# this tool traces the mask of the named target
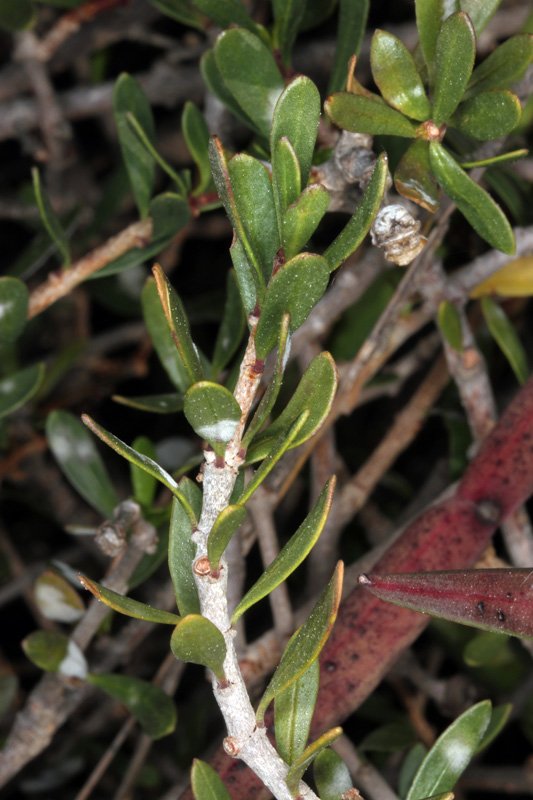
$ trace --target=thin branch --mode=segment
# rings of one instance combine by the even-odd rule
[[[370,762],[364,760],[360,757],[350,739],[347,736],[343,735],[332,744],[334,750],[338,753],[346,764],[349,770],[355,785],[361,788],[369,800],[399,800],[398,796],[395,794],[388,784]]]

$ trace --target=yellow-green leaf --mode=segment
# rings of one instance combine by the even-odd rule
[[[194,759],[191,771],[191,784],[192,790],[195,800],[231,800],[231,797],[224,784],[215,770],[208,764],[198,759]]]
[[[0,341],[5,344],[16,340],[22,332],[27,322],[27,317],[29,294],[27,287],[21,280],[13,277],[0,277]]]
[[[95,598],[112,609],[127,616],[154,623],[175,625],[180,621],[180,617],[173,613],[158,609],[146,604],[120,594],[80,574],[79,580],[86,589],[92,593]]]
[[[190,614],[181,619],[171,637],[170,647],[176,658],[183,661],[205,666],[213,672],[220,682],[225,679],[223,666],[226,654],[226,645],[223,635],[215,625],[206,618],[198,614]]]
[[[525,256],[511,261],[503,267],[475,286],[470,292],[470,296],[474,298],[495,294],[504,297],[523,297],[533,295],[533,256]]]
[[[36,603],[44,617],[57,622],[72,623],[80,619],[85,611],[85,606],[79,595],[68,581],[57,573],[47,569],[36,580],[33,587],[33,592]]]

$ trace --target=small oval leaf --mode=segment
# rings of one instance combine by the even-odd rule
[[[240,406],[229,390],[219,384],[208,381],[201,381],[192,385],[185,395],[184,402],[184,413],[188,421],[198,436],[207,441],[216,451],[220,451],[220,446],[230,441],[236,433],[242,414]]]
[[[289,205],[297,201],[301,190],[301,173],[297,156],[291,143],[287,137],[283,137],[274,143],[271,150],[272,166],[272,178],[276,211],[281,237],[283,239],[283,217]]]
[[[231,796],[216,771],[208,764],[198,759],[194,759],[191,771],[191,782],[192,790],[195,800],[231,800]]]
[[[128,675],[106,674],[91,675],[86,678],[88,682],[104,691],[114,699],[122,703],[139,723],[147,735],[154,740],[161,738],[173,732],[176,725],[176,710],[172,699],[159,687],[147,682]]]
[[[161,610],[118,593],[80,574],[79,579],[84,588],[91,592],[95,598],[112,609],[124,615],[145,621],[161,624],[177,625],[181,618],[175,614]]]
[[[321,800],[339,800],[344,793],[349,791],[353,785],[349,770],[341,758],[334,750],[327,748],[320,752],[315,759],[313,766],[313,775]]]
[[[32,168],[33,191],[41,220],[47,232],[60,254],[64,265],[69,265],[71,260],[70,251],[70,247],[66,233],[50,202],[49,198],[42,185],[38,168]]]
[[[505,136],[511,132],[519,123],[522,111],[520,103],[516,95],[509,91],[499,90],[493,90],[479,93],[461,104],[452,119],[451,124],[461,132],[480,141],[487,141]]]
[[[198,182],[192,194],[197,196],[207,191],[212,185],[212,178],[208,154],[209,132],[203,114],[191,101],[187,101],[184,106],[181,119],[181,129],[188,149],[198,169]]]
[[[474,287],[469,294],[474,298],[495,294],[504,297],[516,297],[533,296],[533,256],[526,256],[511,261]]]
[[[399,112],[389,106],[377,96],[367,96],[357,95],[347,92],[338,92],[327,98],[325,105],[325,110],[332,122],[341,128],[353,132],[366,133],[374,135],[390,135],[408,138],[416,138],[416,125]]]
[[[175,393],[165,393],[163,394],[137,396],[131,397],[127,397],[120,395],[113,395],[112,399],[116,402],[122,405],[139,410],[159,414],[173,414],[183,410],[183,397]]]
[[[436,125],[440,125],[449,119],[462,99],[471,76],[474,64],[476,46],[474,29],[468,15],[463,12],[458,12],[451,15],[442,23],[436,43],[435,64],[435,78],[432,105],[432,118]]]
[[[293,79],[285,88],[279,97],[274,110],[270,135],[271,152],[279,140],[286,137],[292,146],[300,167],[301,183],[298,188],[298,192],[306,187],[311,166],[320,116],[320,97],[317,87],[308,77],[301,75]]]
[[[305,750],[294,762],[290,767],[286,777],[287,786],[295,798],[299,793],[298,789],[300,781],[304,773],[318,755],[327,748],[337,739],[342,735],[342,728],[336,727],[324,733],[310,745]]]
[[[481,302],[482,312],[489,331],[506,357],[519,382],[523,384],[527,380],[529,373],[527,356],[524,348],[511,321],[498,303],[489,297],[482,297]]]
[[[175,629],[171,638],[170,647],[176,658],[188,662],[204,666],[211,670],[220,682],[225,679],[223,666],[226,654],[226,645],[224,637],[217,627],[206,618],[198,614],[189,614],[181,620]]]
[[[141,298],[144,319],[152,342],[160,361],[172,383],[181,393],[189,387],[189,378],[175,344],[160,301],[156,284],[154,280],[148,279],[142,291]]]
[[[45,368],[44,364],[36,364],[11,374],[4,378],[0,379],[0,419],[5,416],[13,412],[22,406],[34,396],[40,388],[45,376]]]
[[[0,341],[4,343],[14,342],[22,332],[26,324],[27,318],[29,294],[27,287],[21,280],[13,277],[0,277]]]
[[[212,570],[217,570],[220,560],[231,539],[246,517],[246,509],[241,505],[227,505],[220,513],[214,522],[208,537],[207,546],[207,554]]]
[[[339,8],[334,62],[329,83],[328,91],[332,92],[345,87],[347,74],[347,64],[354,53],[358,55],[366,28],[369,12],[370,0],[339,0]],[[328,4],[322,0],[319,5],[322,10]]]
[[[275,733],[277,750],[286,763],[290,765],[304,752],[309,735],[310,727],[318,693],[320,668],[316,659],[302,676],[285,691],[277,695],[275,699]]]
[[[385,100],[393,107],[404,114],[419,121],[427,120],[431,113],[431,107],[425,91],[423,83],[412,56],[401,40],[395,36],[382,30],[376,30],[373,35],[371,45],[371,63],[372,73],[376,84]]]

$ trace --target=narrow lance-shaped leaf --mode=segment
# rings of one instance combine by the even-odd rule
[[[473,757],[490,721],[492,712],[490,701],[482,701],[465,712],[453,722],[439,738],[421,763],[405,800],[422,800],[451,790]]]
[[[509,222],[501,209],[484,189],[470,179],[455,160],[439,142],[430,142],[429,151],[431,167],[441,186],[458,207],[468,221],[480,236],[492,246],[508,254],[513,254],[515,247],[514,236]]]
[[[431,113],[431,107],[425,92],[424,86],[412,56],[401,40],[386,31],[376,30],[373,36],[371,46],[371,65],[373,77],[385,100],[393,107],[408,116],[421,121],[428,119]]]
[[[106,444],[131,463],[136,464],[139,468],[144,470],[153,476],[167,487],[182,504],[194,525],[197,521],[194,512],[190,504],[180,491],[176,482],[168,472],[152,459],[145,455],[136,451],[97,423],[89,416],[85,414],[81,416],[85,425]]]
[[[45,365],[41,363],[25,368],[0,379],[0,419],[5,416],[13,412],[23,405],[35,395],[43,382],[45,375]]]
[[[185,395],[184,402],[184,413],[197,435],[208,442],[218,454],[222,454],[225,448],[225,444],[229,442],[235,434],[242,415],[242,411],[237,401],[229,390],[219,384],[208,381],[201,381],[192,385]]]
[[[416,138],[416,125],[399,112],[389,106],[379,97],[358,95],[347,92],[339,92],[329,96],[325,104],[325,110],[331,121],[345,130],[374,135],[392,135],[407,138]]]
[[[353,54],[358,54],[366,27],[369,9],[369,0],[339,0],[339,11],[337,27],[337,32],[334,62],[329,83],[328,91],[333,92],[345,87],[348,61]]]
[[[288,689],[291,684],[298,680],[316,659],[326,642],[335,621],[341,597],[343,573],[343,562],[339,562],[329,583],[321,595],[307,620],[295,633],[291,638],[284,652],[281,660],[259,704],[256,716],[259,722],[263,720],[266,709],[272,700],[280,693]]]
[[[175,387],[182,392],[188,388],[189,382],[188,374],[179,355],[161,305],[155,281],[149,278],[142,291],[141,298],[144,319],[153,344],[161,363]]]
[[[133,462],[130,467],[130,472],[134,498],[143,508],[150,508],[153,502],[157,486],[157,482],[153,475],[149,475],[145,470],[139,469]],[[142,454],[154,460],[156,455],[154,444],[148,437],[142,436],[138,436],[134,441],[132,445],[133,449]]]
[[[452,348],[460,352],[463,348],[463,341],[461,319],[457,308],[451,303],[445,300],[440,303],[438,309],[437,319],[440,330],[444,338]]]
[[[331,478],[324,487],[311,511],[295,533],[265,570],[261,576],[244,596],[235,609],[232,616],[233,625],[247,609],[269,594],[278,586],[302,563],[313,547],[324,528],[331,505],[335,484],[335,478]]]
[[[435,59],[435,78],[432,107],[432,117],[435,124],[440,125],[448,120],[454,112],[463,96],[472,73],[475,57],[475,35],[473,27],[468,15],[463,12],[459,12],[450,16],[443,22],[437,39]]]
[[[527,355],[511,321],[499,304],[489,297],[482,297],[481,302],[482,312],[489,331],[504,354],[520,383],[525,383],[529,374]]]
[[[313,775],[321,800],[338,800],[343,794],[351,789],[353,785],[349,771],[342,759],[334,750],[329,748],[318,753],[313,765]]]
[[[95,598],[115,611],[127,616],[154,623],[175,625],[181,620],[178,615],[159,609],[120,594],[80,574],[79,579],[84,588],[91,592]]]
[[[295,798],[299,794],[298,789],[299,783],[304,773],[318,755],[327,748],[337,739],[342,735],[342,728],[336,727],[322,734],[322,735],[304,750],[304,751],[291,765],[286,777],[286,782],[289,789]]]
[[[283,219],[283,245],[286,257],[290,259],[303,249],[318,226],[329,206],[330,198],[328,191],[323,186],[314,184],[307,187],[296,201],[291,204],[287,209]]]
[[[169,282],[161,267],[157,264],[152,268],[159,296],[165,317],[180,358],[187,376],[189,385],[203,378],[203,373],[198,353],[192,340],[188,318],[178,295]]]
[[[192,565],[196,554],[196,546],[191,537],[193,532],[193,524],[179,501],[175,498],[172,503],[169,530],[168,558],[169,570],[173,584],[178,608],[182,616],[200,613],[200,606],[192,569]],[[202,502],[202,494],[198,486],[188,478],[184,477],[179,484],[180,491],[190,504],[196,516],[200,517]]]
[[[320,116],[320,95],[315,85],[308,77],[300,75],[293,79],[282,92],[275,106],[270,135],[271,152],[279,140],[286,137],[292,146],[300,167],[301,184],[298,188],[298,192],[306,187],[314,151]]]
[[[435,53],[437,40],[441,24],[446,16],[460,10],[459,0],[454,0],[444,3],[443,0],[415,0],[417,30],[419,35],[420,44],[425,63],[430,76],[432,79],[435,68]]]
[[[360,576],[359,582],[382,599],[439,617],[486,630],[529,638],[533,636],[533,572],[529,569],[481,569],[477,570],[439,571],[434,572]]]
[[[125,119],[140,142],[147,152],[175,184],[179,193],[184,197],[187,197],[188,184],[185,178],[177,172],[169,163],[158,151],[145,131],[142,126],[132,112],[129,111],[125,113]]]
[[[255,123],[243,110],[238,103],[226,84],[217,63],[214,49],[206,51],[200,60],[200,70],[204,81],[209,89],[237,119],[244,123],[244,125],[259,134],[259,132]]]
[[[206,618],[198,614],[189,614],[181,620],[175,629],[171,638],[170,647],[176,658],[188,662],[204,666],[210,669],[219,681],[225,680],[223,665],[226,654],[226,645],[224,637],[217,627]]]
[[[126,397],[121,395],[113,395],[112,400],[122,405],[142,411],[159,414],[175,414],[183,409],[183,400],[182,396],[176,393],[162,393],[164,394],[133,396]]]
[[[214,769],[208,764],[198,759],[194,759],[191,771],[191,784],[192,790],[195,800],[231,800],[231,797],[220,777]]]
[[[282,58],[285,65],[289,67],[291,60],[291,51],[305,11],[307,0],[273,0],[274,24],[273,30],[274,42],[281,52]]]
[[[49,199],[41,183],[40,174],[38,168],[33,168],[32,172],[33,186],[34,194],[41,220],[48,234],[58,250],[62,258],[64,265],[69,265],[71,261],[70,248],[66,233],[63,228],[60,221],[52,207]]]
[[[320,671],[318,661],[315,660],[302,676],[285,691],[277,695],[275,699],[275,725],[276,747],[282,758],[290,765],[304,752],[309,735],[310,727],[318,692]]]
[[[288,206],[297,200],[301,190],[301,175],[300,166],[294,148],[287,137],[282,137],[271,146],[272,171],[272,180],[276,212],[280,239],[283,244],[284,230],[284,215]]]
[[[337,269],[361,244],[367,234],[382,203],[388,176],[388,163],[387,156],[383,153],[378,157],[370,180],[359,205],[351,218],[342,231],[323,253],[331,271]]]
[[[203,114],[191,101],[187,101],[184,106],[181,119],[181,128],[188,149],[192,156],[198,170],[198,182],[193,192],[193,196],[197,196],[205,192],[212,184],[212,178],[208,154],[209,132]]]
[[[0,277],[0,342],[6,343],[15,341],[22,332],[26,324],[28,307],[29,293],[25,284],[19,279],[12,277]]]
[[[217,517],[208,536],[207,549],[207,554],[212,570],[217,570],[220,560],[231,539],[246,517],[246,509],[241,505],[227,505],[220,513]]]
[[[176,710],[172,699],[159,687],[147,682],[128,675],[108,674],[91,674],[86,677],[88,682],[104,691],[114,699],[122,703],[139,723],[147,735],[153,739],[158,739],[171,733],[176,727]]]
[[[519,124],[522,111],[519,99],[512,92],[504,90],[493,90],[479,93],[461,104],[452,119],[451,124],[461,132],[480,141],[486,141],[506,136]]]
[[[85,500],[103,516],[110,516],[120,500],[115,492],[111,480],[92,438],[77,417],[66,411],[56,410],[48,416],[46,424],[46,433],[49,445],[56,460],[69,481]]]

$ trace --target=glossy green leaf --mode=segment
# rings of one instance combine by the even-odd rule
[[[270,50],[257,36],[242,28],[235,28],[223,32],[218,38],[214,48],[216,64],[227,89],[243,112],[253,121],[256,128],[264,137],[268,139],[274,107],[284,87],[283,79]]]
[[[445,3],[444,0],[415,0],[416,20],[422,54],[430,77],[434,76],[436,45],[441,24],[448,15],[460,10],[459,0],[453,0]]]
[[[306,187],[313,157],[320,116],[321,105],[319,92],[315,85],[308,77],[301,75],[293,79],[282,92],[275,106],[270,135],[270,143],[272,152],[275,145],[281,138],[286,137],[292,145],[300,166],[301,180],[300,191]]]
[[[407,138],[415,138],[417,126],[402,114],[389,106],[378,97],[358,95],[347,92],[339,92],[329,96],[325,104],[326,113],[334,124],[343,129],[354,132],[397,136]]]
[[[38,168],[32,168],[32,174],[33,188],[35,199],[39,212],[40,218],[47,232],[60,254],[64,264],[69,265],[71,261],[70,247],[66,233],[62,225],[51,204],[47,194],[41,183],[40,174]]]
[[[460,105],[451,122],[453,126],[463,133],[481,141],[487,141],[505,136],[509,133],[519,124],[522,111],[520,103],[516,95],[509,91],[499,90],[478,93]]]
[[[179,490],[178,485],[171,475],[152,459],[145,455],[136,451],[97,423],[88,415],[83,414],[82,420],[86,426],[106,444],[129,462],[134,464],[148,473],[153,476],[170,490],[173,494],[181,502],[193,523],[196,524],[196,517],[193,510],[188,502]]]
[[[232,439],[238,427],[242,413],[240,406],[229,390],[219,384],[207,381],[202,381],[192,385],[185,395],[184,402],[184,412],[188,421],[198,436],[205,440],[218,452],[223,452],[224,447],[220,447]]]
[[[181,620],[172,634],[170,646],[175,657],[183,661],[198,664],[206,667],[211,670],[219,681],[225,680],[223,665],[226,654],[226,645],[223,635],[215,625],[206,618],[198,614],[189,614]]]
[[[219,514],[216,519],[208,536],[207,549],[207,554],[212,570],[218,569],[221,558],[232,537],[243,522],[246,516],[246,509],[241,505],[227,505]]]
[[[518,149],[490,157],[472,161],[461,161],[461,166],[465,169],[472,169],[478,167],[482,167],[503,164],[523,158],[527,156],[528,152],[525,148],[520,148]]]
[[[294,148],[287,137],[283,137],[274,143],[271,149],[272,167],[272,181],[277,218],[280,237],[283,241],[283,232],[284,215],[289,205],[298,199],[301,189],[301,175],[300,166]]]
[[[172,504],[169,531],[168,556],[169,570],[173,584],[178,608],[181,615],[196,614],[200,613],[200,606],[192,568],[196,553],[196,546],[191,537],[194,529],[192,522],[181,504],[177,499],[173,499]],[[188,478],[184,477],[179,484],[180,490],[191,506],[197,518],[199,519],[202,505],[202,493],[198,486]]]
[[[85,606],[79,595],[67,580],[56,572],[47,570],[38,577],[33,586],[33,594],[37,605],[42,615],[48,619],[58,622],[70,624],[79,620],[85,612]]]
[[[475,68],[468,86],[468,96],[474,93],[496,89],[505,89],[520,80],[533,59],[533,35],[527,33],[515,35],[499,46],[480,64]]]
[[[111,480],[92,438],[77,417],[66,411],[56,410],[49,414],[46,424],[46,433],[49,445],[56,460],[69,481],[83,498],[103,516],[110,516],[120,500],[115,492]]]
[[[275,256],[280,246],[272,186],[270,177],[264,165],[258,160],[246,154],[238,154],[228,162],[228,171],[234,197],[235,213],[239,223],[237,228],[248,258],[267,283],[271,275]]]
[[[268,285],[255,335],[257,356],[264,359],[275,346],[278,339],[281,321],[284,314],[290,314],[290,328],[292,332],[302,325],[312,309],[325,292],[329,281],[329,270],[328,263],[324,257],[309,253],[301,253],[283,264],[273,276]]]
[[[22,647],[28,659],[42,670],[50,672],[58,672],[66,677],[73,677],[83,680],[87,677],[87,662],[80,648],[65,635],[57,631],[48,631],[40,630],[32,633],[22,641]]]
[[[188,149],[198,169],[198,182],[192,194],[196,196],[206,191],[212,185],[212,177],[208,154],[209,132],[203,114],[191,101],[187,101],[184,106],[181,119],[181,128]]]
[[[267,707],[276,696],[285,691],[303,675],[318,657],[324,645],[328,638],[335,621],[341,597],[343,573],[343,563],[339,561],[330,581],[322,593],[307,620],[292,636],[283,654],[280,662],[258,706],[256,717],[259,722],[263,720]]]
[[[281,413],[271,425],[254,439],[248,453],[248,460],[252,462],[264,457],[270,450],[278,436],[282,435],[303,412],[308,414],[305,424],[291,446],[295,447],[304,442],[318,430],[330,410],[337,387],[337,374],[334,361],[329,353],[323,352],[314,358],[305,371],[295,392]]]
[[[250,128],[257,133],[260,133],[255,123],[243,110],[238,103],[226,84],[218,66],[214,50],[208,50],[202,57],[200,63],[200,70],[204,81],[209,89],[234,115],[238,119],[244,123],[246,127]]]
[[[0,27],[11,32],[19,31],[29,27],[32,23],[34,19],[34,9],[31,0],[4,0],[0,0]]]
[[[462,99],[471,76],[474,65],[476,46],[474,29],[468,16],[461,11],[450,16],[443,22],[436,42],[435,65],[435,77],[432,104],[432,118],[436,125],[440,125],[448,120],[454,112]]]
[[[352,788],[353,785],[349,770],[339,755],[333,749],[327,748],[318,754],[314,761],[313,768],[313,776],[321,800],[341,800],[341,796]]]
[[[275,699],[275,725],[276,747],[278,752],[287,764],[291,765],[304,751],[308,739],[313,714],[318,694],[320,670],[318,660],[315,660],[302,676],[285,691],[277,695]]]
[[[299,794],[299,784],[304,773],[318,755],[331,745],[337,739],[342,735],[342,728],[336,727],[324,733],[316,740],[306,748],[302,754],[296,759],[290,767],[286,777],[287,786],[295,798]]]
[[[512,323],[501,306],[489,296],[481,298],[482,312],[489,331],[504,354],[519,382],[524,384],[529,374],[527,355]]]
[[[128,112],[136,119],[148,139],[154,145],[155,133],[154,124],[150,106],[142,90],[136,80],[126,73],[122,73],[116,81],[113,93],[113,108],[122,155],[127,171],[132,191],[141,217],[148,217],[150,200],[153,192],[155,173],[155,162],[152,155],[141,142],[128,121]]]
[[[208,763],[194,758],[191,771],[191,784],[192,790],[195,800],[231,800],[231,796],[216,771]]]
[[[287,209],[283,219],[283,245],[286,258],[291,259],[300,252],[307,243],[315,231],[327,210],[331,199],[328,192],[322,185],[312,185],[307,187],[297,200],[291,205]]]
[[[324,253],[324,257],[327,261],[331,271],[337,269],[361,244],[367,234],[382,203],[388,179],[388,162],[386,154],[382,153],[377,160],[371,178],[360,202],[355,212],[344,228]]]
[[[345,87],[349,61],[352,56],[359,53],[367,23],[369,8],[369,0],[339,0],[339,7],[334,61],[329,82],[328,92],[339,91]]]
[[[27,317],[29,294],[28,290],[25,284],[17,278],[11,277],[0,277],[0,342],[5,344],[15,341],[23,331],[27,321]]]
[[[453,722],[439,738],[421,763],[405,800],[419,800],[452,790],[456,782],[470,762],[476,751],[489,724],[492,714],[490,701],[482,701],[465,712]]]
[[[240,0],[194,0],[194,5],[221,28],[226,28],[233,25],[248,29],[253,32],[258,28],[249,15],[246,9]]]
[[[431,142],[429,146],[430,161],[432,169],[439,183],[479,235],[492,246],[508,254],[513,254],[515,249],[514,237],[510,224],[501,209],[490,196],[477,184],[468,177],[455,160],[439,142]]]
[[[222,320],[218,331],[211,366],[211,375],[215,378],[224,369],[235,354],[241,344],[246,327],[246,320],[234,270],[230,270],[227,275],[226,286],[226,298]]]
[[[160,361],[172,382],[181,393],[188,387],[188,375],[180,358],[161,305],[155,281],[149,278],[142,291],[141,298],[144,319],[151,339]]]
[[[232,615],[232,625],[236,622],[245,611],[275,590],[305,559],[315,544],[324,528],[331,505],[335,484],[335,479],[331,478],[324,487],[312,509],[296,532],[284,546],[276,557],[266,568],[260,577],[239,602]]]
[[[167,414],[176,413],[182,410],[183,406],[183,398],[180,394],[172,393],[165,393],[163,394],[138,396],[132,397],[125,397],[121,395],[113,395],[112,399],[119,404],[143,411],[160,414]]]
[[[408,116],[421,121],[428,119],[431,113],[431,107],[425,91],[423,83],[412,56],[401,40],[395,36],[382,30],[376,30],[372,38],[371,49],[371,66],[374,80],[384,98],[390,105]]]
[[[203,377],[203,373],[198,352],[192,340],[189,323],[185,310],[179,297],[171,285],[161,267],[157,264],[152,268],[162,309],[184,370],[187,376],[187,385],[189,386]]]
[[[110,608],[124,615],[145,621],[161,624],[177,625],[181,618],[175,614],[162,610],[156,608],[123,595],[107,588],[103,585],[91,580],[85,576],[80,575],[79,579],[83,586],[98,600]]]
[[[164,14],[175,20],[177,22],[203,30],[206,20],[199,12],[191,0],[148,0],[151,4]]]
[[[148,474],[145,470],[139,469],[133,462],[130,466],[130,472],[134,499],[144,508],[150,508],[153,502],[157,486],[157,482],[153,476]],[[140,453],[149,457],[153,460],[156,456],[155,448],[152,441],[148,437],[140,436],[133,441],[132,445],[133,449]]]
[[[45,376],[45,368],[44,364],[36,364],[11,374],[8,376],[0,379],[0,419],[10,414],[22,406],[34,396],[40,388]]]
[[[477,37],[485,28],[498,9],[501,4],[502,0],[461,0],[461,8],[463,12],[467,13],[471,20]]]
[[[176,710],[172,699],[159,687],[146,681],[138,679],[128,675],[108,674],[91,674],[86,678],[89,683],[99,688],[124,705],[141,726],[145,734],[155,740],[163,737],[173,732],[176,725]]]
[[[439,204],[438,199],[439,189],[431,170],[429,158],[429,142],[421,140],[416,140],[410,145],[401,158],[394,174],[394,183],[397,191],[405,197],[433,213],[437,210]]]
[[[444,299],[439,305],[437,315],[437,320],[439,328],[444,338],[451,347],[455,350],[461,352],[463,348],[463,339],[461,319],[456,306],[450,302]]]
[[[244,307],[246,314],[251,314],[256,307],[257,297],[261,297],[265,288],[262,279],[259,281],[253,267],[249,261],[241,241],[235,236],[230,249],[230,255],[235,272],[236,281],[243,307]]]
[[[512,703],[507,703],[495,707],[492,712],[491,720],[479,745],[477,751],[478,753],[486,749],[495,739],[503,729],[509,720],[513,709]],[[514,654],[512,656],[514,659]]]

